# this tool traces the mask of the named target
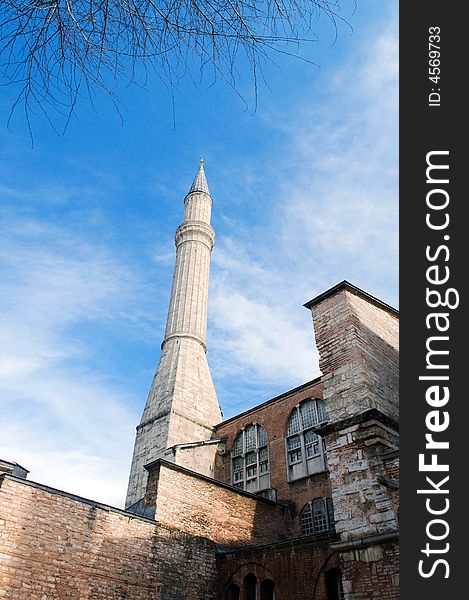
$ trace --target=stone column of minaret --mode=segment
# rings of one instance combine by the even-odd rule
[[[126,501],[127,508],[141,499],[145,494],[147,475],[144,465],[163,457],[207,475],[213,475],[215,445],[193,444],[192,448],[200,447],[200,452],[177,452],[177,445],[211,440],[214,425],[221,421],[221,413],[206,357],[206,336],[210,258],[216,235],[210,224],[212,202],[201,159],[199,170],[185,199],[184,221],[176,231],[176,260],[165,334],[160,360],[151,387],[141,421],[137,428],[136,438]]]

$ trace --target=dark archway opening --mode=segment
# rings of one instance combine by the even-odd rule
[[[260,589],[260,600],[275,600],[275,584],[271,579],[267,579],[262,582]]]
[[[228,588],[225,597],[226,600],[240,600],[240,587],[235,584],[231,584]]]
[[[257,581],[256,576],[252,574],[248,574],[244,579],[244,600],[257,600],[257,595],[256,591]]]
[[[326,579],[327,599],[330,600],[344,600],[344,595],[343,588],[342,577],[340,569],[336,568],[332,568],[327,571],[325,575]]]

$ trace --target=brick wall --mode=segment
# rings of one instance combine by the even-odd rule
[[[258,591],[263,580],[270,579],[275,582],[275,600],[327,600],[327,596],[325,584],[325,573],[327,569],[339,566],[339,557],[328,548],[328,541],[321,543],[304,542],[300,543],[267,547],[253,551],[245,551],[237,553],[227,553],[218,557],[218,565],[220,577],[220,600],[225,599],[226,591],[231,584],[238,585],[242,591],[245,575],[253,574],[257,580]]]
[[[216,600],[216,569],[214,547],[209,541],[142,519],[121,511],[100,505],[36,484],[4,475],[0,480],[0,598],[11,600],[126,600]]]
[[[220,545],[237,547],[245,545],[254,545],[268,543],[286,538],[289,532],[290,522],[289,512],[284,506],[237,490],[173,464],[159,461],[150,468],[147,496],[147,502],[151,503],[156,498],[156,518],[158,522],[197,536],[203,536]]]
[[[252,423],[258,423],[266,429],[269,441],[270,485],[276,491],[277,502],[290,502],[290,508],[293,519],[292,535],[300,535],[299,513],[306,503],[318,497],[331,497],[331,490],[328,473],[326,472],[309,476],[292,482],[288,482],[285,445],[288,419],[293,408],[303,400],[313,397],[322,398],[322,385],[319,380],[315,380],[249,411],[243,414],[217,426],[216,431],[217,438],[226,438],[226,452],[222,455],[217,455],[215,466],[215,478],[227,483],[231,483],[231,452],[235,438],[240,433],[241,429]]]

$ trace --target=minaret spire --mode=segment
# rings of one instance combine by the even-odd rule
[[[209,190],[204,170],[204,163],[201,158],[199,169],[184,201],[185,206],[183,223],[177,228],[175,237],[176,249],[176,259],[165,333],[161,355],[140,424],[138,425],[126,503],[127,507],[144,497],[147,475],[143,466],[158,458],[163,458],[177,462],[184,460],[185,466],[207,475],[213,475],[214,446],[209,445],[188,462],[188,452],[181,459],[176,452],[166,450],[178,444],[210,440],[213,428],[222,418],[206,357],[206,339],[209,274],[211,252],[215,242],[215,234],[210,222],[213,202]]]
[[[189,192],[190,193],[197,191],[206,193],[210,195],[209,189],[204,170],[204,160],[201,158],[199,162],[199,169],[195,177]]]

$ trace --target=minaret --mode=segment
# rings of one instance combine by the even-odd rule
[[[160,360],[151,387],[141,421],[137,428],[136,438],[127,495],[126,506],[130,506],[144,497],[147,477],[144,466],[160,457],[178,462],[178,453],[166,451],[176,445],[210,440],[214,426],[221,421],[221,413],[206,357],[206,335],[210,258],[216,235],[210,224],[212,202],[201,159],[199,169],[185,200],[184,222],[178,227],[175,235],[176,259],[165,334]],[[209,475],[213,474],[213,452],[197,456],[197,464],[184,464],[197,471]]]

